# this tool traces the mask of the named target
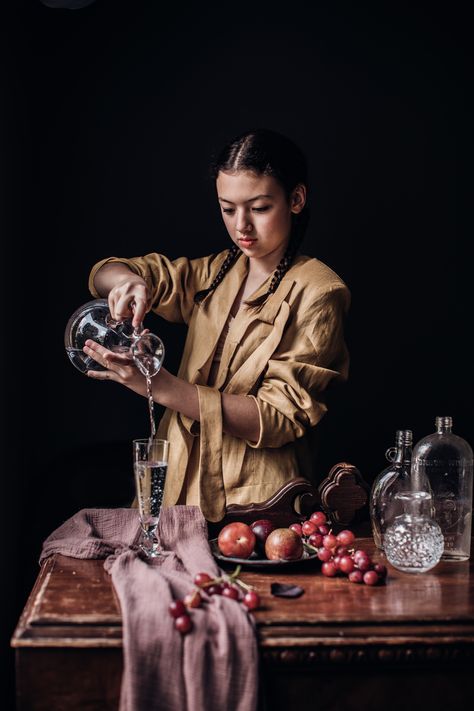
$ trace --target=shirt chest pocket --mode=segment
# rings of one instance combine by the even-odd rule
[[[240,340],[234,343],[235,348],[234,353],[235,356],[245,359],[255,351],[258,346],[270,336],[274,329],[274,322],[270,323],[258,320],[254,320],[242,335]]]
[[[290,312],[289,304],[283,300],[273,323],[264,322],[256,323],[254,328],[245,332],[240,340],[236,343],[232,358],[229,362],[226,377],[225,391],[233,393],[250,393],[254,385],[258,381],[266,366],[281,341]]]

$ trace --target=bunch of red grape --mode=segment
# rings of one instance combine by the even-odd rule
[[[316,511],[311,514],[310,518],[302,523],[291,524],[290,528],[303,538],[304,542],[317,553],[317,557],[322,561],[321,572],[328,577],[334,577],[339,573],[347,575],[350,582],[355,583],[364,583],[372,586],[384,581],[387,575],[387,570],[384,565],[373,561],[365,550],[354,550],[355,534],[347,529],[340,531],[337,535],[333,534],[328,523],[325,513],[321,511]]]
[[[193,582],[196,587],[181,600],[173,600],[169,606],[169,613],[174,619],[175,628],[183,634],[190,632],[192,628],[192,622],[190,614],[190,610],[201,606],[207,599],[201,595],[203,591],[205,596],[220,595],[227,598],[241,602],[249,610],[255,610],[260,604],[260,597],[253,587],[241,581],[238,577],[240,566],[229,576],[213,577],[204,572],[197,573]]]

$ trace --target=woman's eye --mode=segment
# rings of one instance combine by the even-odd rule
[[[261,207],[254,207],[252,208],[252,212],[257,213],[261,213],[265,212],[269,210],[271,206],[263,206]],[[235,209],[233,208],[226,208],[222,207],[222,212],[226,214],[231,215],[235,213]]]

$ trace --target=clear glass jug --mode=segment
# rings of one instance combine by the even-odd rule
[[[157,374],[163,364],[165,353],[164,345],[159,337],[151,333],[143,333],[143,326],[134,328],[130,319],[119,322],[112,319],[106,299],[98,299],[87,302],[77,309],[71,316],[66,326],[64,339],[66,352],[72,364],[84,374],[89,370],[102,371],[104,367],[82,351],[86,341],[90,339],[95,341],[111,351],[120,353],[127,354],[144,376],[149,378]]]
[[[456,561],[466,560],[470,557],[472,513],[473,471],[473,450],[466,441],[452,432],[453,421],[451,417],[436,417],[436,431],[420,440],[413,449],[413,472],[419,477],[425,477],[429,479],[434,496],[434,504],[436,512],[436,519],[442,530],[445,542],[443,560]]]

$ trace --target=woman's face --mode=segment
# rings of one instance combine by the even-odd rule
[[[289,201],[279,182],[274,177],[259,175],[246,170],[233,173],[219,172],[216,183],[218,197],[225,225],[232,240],[248,257],[261,260],[272,268],[278,264],[284,254],[289,240],[291,227],[291,215],[301,212],[305,203],[306,193],[303,184],[296,187]]]

